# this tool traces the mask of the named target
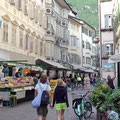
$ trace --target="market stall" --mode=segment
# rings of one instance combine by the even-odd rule
[[[8,105],[6,106],[10,105],[10,101],[12,98],[11,99],[12,95],[14,97],[16,97],[16,101],[25,100],[32,99],[34,96],[34,85],[33,78],[31,77],[27,77],[17,78],[17,79],[13,77],[7,77],[2,79],[1,78],[0,85],[0,96],[2,96],[3,100],[3,105]]]
[[[8,106],[8,105],[13,106],[17,105],[17,102],[22,101],[29,100],[34,98],[34,82],[33,77],[34,77],[36,73],[37,73],[41,74],[40,73],[42,70],[43,69],[39,66],[35,66],[37,65],[24,63],[22,62],[27,62],[26,60],[22,61],[18,60],[20,61],[0,61],[1,67],[1,72],[5,72],[6,75],[5,75],[1,77],[0,75],[0,96],[1,96],[3,101],[3,105]],[[20,77],[16,77],[15,74],[16,71],[18,71],[18,69],[21,69],[21,75]],[[6,64],[7,62],[7,66],[5,67],[4,68],[4,63]],[[11,66],[12,68],[10,71]]]

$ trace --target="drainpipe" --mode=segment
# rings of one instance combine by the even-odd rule
[[[100,0],[98,0],[98,4],[99,16],[99,30],[100,44],[100,77],[102,80],[102,40],[101,27],[101,4]]]

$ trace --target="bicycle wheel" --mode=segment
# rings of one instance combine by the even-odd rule
[[[92,113],[92,104],[90,102],[86,102],[85,104],[85,108],[83,109],[85,109],[84,118],[86,119],[90,117]]]

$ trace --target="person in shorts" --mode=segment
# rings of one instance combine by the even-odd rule
[[[35,97],[41,92],[42,92],[39,86],[40,85],[43,91],[46,90],[48,91],[49,95],[49,99],[51,98],[50,95],[51,88],[50,85],[46,84],[47,80],[47,76],[46,75],[42,75],[40,79],[40,83],[39,81],[35,88]],[[42,105],[42,103],[38,109],[37,107],[38,120],[46,120],[46,119],[48,112],[48,105]],[[51,101],[52,100],[50,100],[50,101]],[[50,104],[51,104],[51,103],[50,102]]]
[[[56,102],[57,119],[58,120],[64,120],[64,112],[67,106],[68,107],[69,107],[67,94],[67,90],[65,86],[66,86],[63,80],[61,79],[60,78],[57,82],[57,85],[54,92],[53,105],[51,107],[53,108]]]
[[[82,80],[80,76],[78,76],[77,79],[77,88],[81,86],[81,84]]]

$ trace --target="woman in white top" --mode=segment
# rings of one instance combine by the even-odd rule
[[[46,84],[47,78],[47,76],[46,75],[42,75],[40,79],[40,83],[39,81],[35,88],[35,97],[41,92],[45,90],[48,91],[49,95],[49,99],[51,98],[50,95],[51,88],[50,85]],[[41,105],[39,106],[41,107],[37,108],[38,120],[46,120],[46,118],[48,113],[48,109],[47,106],[49,105]],[[42,91],[40,88],[41,85]],[[51,101],[52,100],[50,100],[50,101]]]

